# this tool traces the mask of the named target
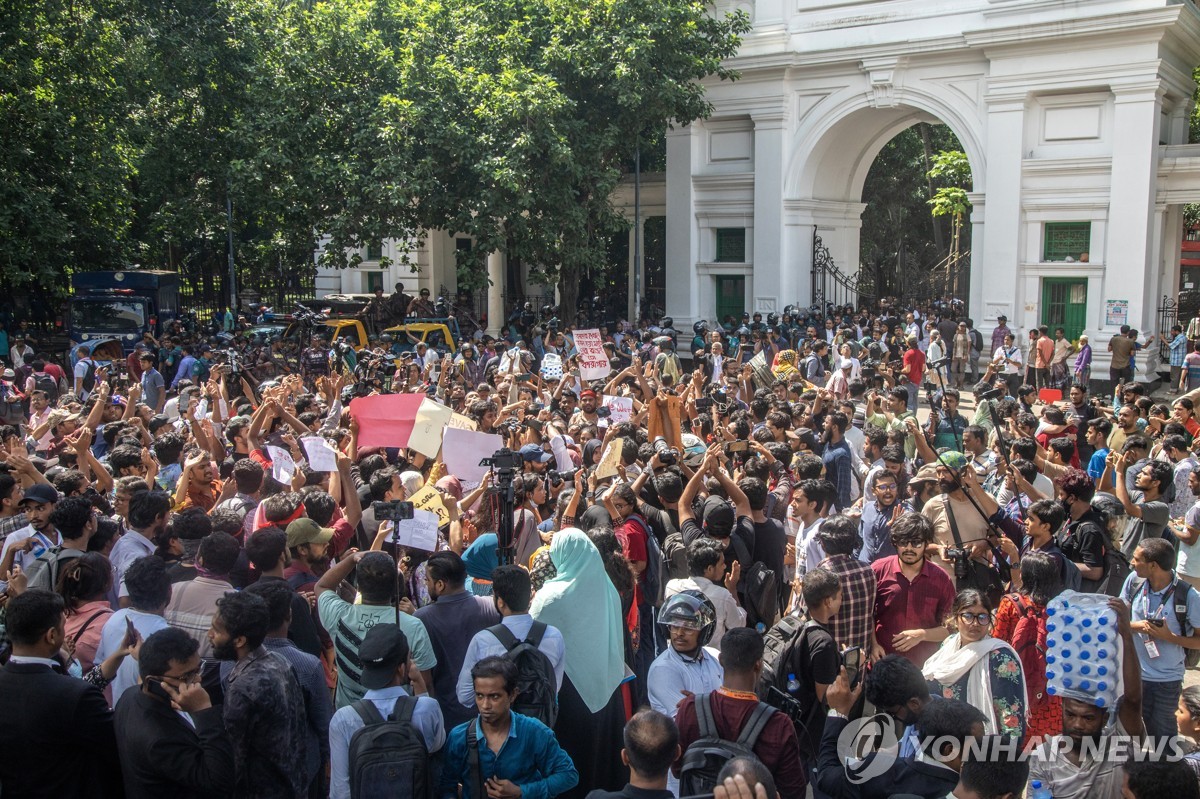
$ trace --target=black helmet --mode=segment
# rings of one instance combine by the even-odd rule
[[[774,327],[778,325],[780,320],[779,314],[773,312],[767,315],[767,322],[769,326]]]
[[[543,306],[541,310],[543,315],[548,316],[554,316],[554,306],[548,304]]]
[[[673,327],[673,317],[666,316],[661,318],[659,325],[660,328],[669,328]]]
[[[688,589],[672,596],[665,601],[659,612],[657,621],[665,638],[669,639],[671,627],[676,626],[699,631],[699,647],[705,646],[711,641],[716,625],[716,608],[709,598],[698,590]]]
[[[704,336],[708,331],[707,321],[701,320],[694,323],[693,328],[694,333],[698,336]]]
[[[738,336],[747,336],[751,335],[751,331],[748,326],[742,325],[735,330],[735,334]]]

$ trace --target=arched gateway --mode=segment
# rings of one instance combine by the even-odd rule
[[[765,313],[812,300],[813,235],[818,234],[842,273],[857,272],[864,180],[877,153],[895,134],[921,121],[945,123],[957,135],[970,161],[974,178],[969,312],[986,331],[1002,313],[1020,328],[1058,320],[1068,313],[1089,332],[1098,352],[1124,319],[1144,331],[1155,328],[1161,296],[1178,291],[1181,226],[1180,184],[1200,181],[1187,140],[1193,67],[1200,62],[1200,14],[1191,2],[1140,0],[760,0],[735,4],[751,13],[754,25],[733,65],[743,76],[738,82],[709,84],[712,118],[669,133],[667,149],[667,308],[678,324],[744,310]]]

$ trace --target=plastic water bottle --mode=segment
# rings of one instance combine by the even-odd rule
[[[1098,665],[1096,668],[1096,675],[1102,677],[1108,675],[1108,670],[1107,666],[1103,665]]]
[[[1101,680],[1096,683],[1096,688],[1099,693],[1103,693],[1107,691],[1108,687],[1106,682]],[[1103,707],[1103,705],[1099,704],[1102,699],[1098,697],[1097,702],[1098,706]]]
[[[1041,780],[1033,780],[1031,783],[1031,791],[1029,795],[1029,799],[1053,799],[1050,789],[1042,784]]]
[[[1109,637],[1107,633],[1101,631],[1096,634],[1096,641],[1101,644],[1107,642]]]
[[[1052,621],[1047,621],[1046,625],[1046,629],[1048,633],[1052,633],[1057,629],[1057,625]]]
[[[1056,672],[1052,669],[1047,668],[1046,673],[1046,677],[1047,681],[1053,681],[1056,677]]]
[[[1062,634],[1062,640],[1065,642],[1070,642],[1073,637],[1072,633],[1069,631],[1064,631]]]
[[[1093,636],[1089,633],[1085,633],[1081,635],[1080,639],[1083,644],[1091,644],[1093,640]]]
[[[799,691],[801,686],[799,681],[794,674],[788,674],[787,688],[788,694],[794,694]]]
[[[1090,681],[1086,679],[1082,679],[1079,683],[1078,688],[1082,691],[1086,692],[1090,691],[1091,687]]]
[[[760,634],[764,634],[766,630],[766,625],[762,622],[758,622],[755,627],[756,631]]]

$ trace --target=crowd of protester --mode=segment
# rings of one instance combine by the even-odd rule
[[[383,385],[442,403],[474,431],[500,435],[518,465],[475,482],[405,445],[359,447],[374,421],[355,415],[353,399],[382,390],[356,378],[340,350],[316,336],[295,364],[269,356],[280,344],[232,331],[182,329],[140,343],[124,364],[98,364],[84,351],[69,371],[31,350],[0,379],[10,411],[0,429],[0,623],[0,794],[25,797],[586,797],[648,799],[713,794],[721,799],[887,796],[1199,797],[1200,688],[1182,688],[1186,667],[1200,651],[1200,426],[1192,394],[1156,404],[1131,377],[1141,338],[1132,330],[1114,348],[1113,390],[1090,393],[1091,347],[1055,331],[979,330],[949,301],[927,309],[804,309],[695,327],[690,345],[667,319],[599,328],[612,370],[602,380],[582,380],[573,331],[517,318],[500,340],[478,335],[452,352],[396,351],[380,336],[371,345],[391,365]],[[1123,644],[1121,701],[1108,709],[1047,688],[1047,604],[1066,590],[1109,595]],[[442,512],[433,549],[401,545],[396,531],[411,501]],[[893,747],[846,752],[842,733],[863,718],[894,734]],[[1169,739],[1177,756],[1137,757],[1116,747]],[[326,471],[311,467],[314,436],[334,452]],[[1191,385],[1190,366],[1174,374],[1173,389]]]

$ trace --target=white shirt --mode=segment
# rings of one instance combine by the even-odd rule
[[[719,653],[711,647],[702,647],[696,660],[685,658],[668,644],[667,649],[657,656],[650,666],[647,679],[649,701],[652,709],[673,718],[677,705],[684,697],[684,691],[697,695],[713,692],[722,685],[723,671],[718,659]]]
[[[819,531],[824,519],[819,517],[810,527],[803,528],[798,535],[797,552],[804,551],[804,573],[816,569],[827,557],[817,537]]]
[[[113,589],[118,592],[117,596],[129,596],[124,584],[124,574],[131,564],[139,558],[154,554],[155,550],[155,544],[136,530],[128,529],[124,535],[119,538],[110,553],[110,558],[113,574]]]
[[[993,355],[992,361],[1001,363],[1000,372],[1004,374],[1017,374],[1020,366],[1023,362],[1022,355],[1019,347],[1015,344],[1010,348],[1006,348],[1002,346],[996,349]],[[1010,358],[1017,363],[1012,365],[1003,359]]]
[[[94,662],[101,663],[119,649],[127,630],[126,619],[131,620],[135,629],[141,636],[143,641],[156,632],[169,626],[165,619],[161,616],[140,611],[133,608],[123,608],[112,614],[104,624]],[[136,687],[138,683],[138,663],[131,657],[127,657],[122,662],[111,684],[111,700],[114,707],[125,690]]]
[[[470,673],[473,666],[485,657],[505,655],[507,650],[497,637],[486,629],[475,634],[469,644],[465,653],[456,688],[457,699],[466,707],[475,707],[474,685]],[[546,655],[553,667],[556,679],[556,690],[561,689],[565,665],[565,641],[560,631],[554,626],[548,625],[537,648]],[[528,635],[534,621],[529,613],[502,617],[501,622],[518,641],[523,641]]]
[[[349,772],[349,746],[354,733],[365,726],[363,720],[352,706],[341,707],[333,716],[329,726],[330,762],[330,799],[348,799],[350,795]],[[418,697],[412,718],[413,727],[420,732],[430,753],[438,752],[444,745],[446,738],[443,716],[439,704],[435,699],[423,695]],[[369,690],[364,695],[365,700],[372,702],[383,718],[387,719],[394,709],[396,700],[407,693],[406,686],[390,686],[386,688]]]
[[[665,587],[664,596],[668,598],[686,590],[697,590],[706,596],[713,604],[716,611],[716,623],[710,643],[718,644],[714,649],[719,650],[719,643],[727,630],[745,626],[746,616],[745,610],[739,606],[731,593],[723,586],[715,583],[702,576],[689,576],[691,577],[670,580]]]

